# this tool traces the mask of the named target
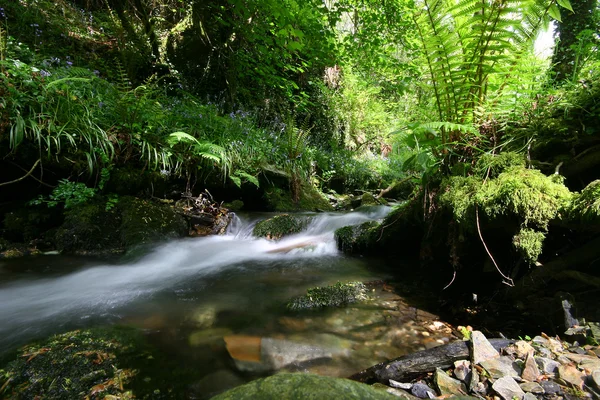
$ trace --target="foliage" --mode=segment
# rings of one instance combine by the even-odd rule
[[[522,228],[513,238],[513,245],[517,251],[521,254],[525,261],[531,264],[535,263],[542,252],[543,242],[545,238],[545,234],[542,232],[527,228]]]
[[[593,223],[600,223],[600,180],[595,180],[588,185],[580,194],[575,196],[569,211],[571,220]]]
[[[96,195],[96,190],[88,187],[83,183],[73,182],[66,179],[62,179],[46,200],[44,196],[41,196],[29,203],[33,205],[47,204],[50,207],[54,207],[64,202],[64,208],[68,209],[78,205],[86,203]]]

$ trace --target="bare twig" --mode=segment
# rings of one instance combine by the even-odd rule
[[[454,269],[453,276],[451,280],[442,290],[445,290],[452,285],[455,280],[456,276],[456,269]]]
[[[483,238],[480,227],[478,209],[477,205],[475,205],[476,215],[476,223],[479,236],[482,243],[489,257],[495,266],[500,275],[501,275],[504,279],[503,283],[507,284],[509,286],[514,287],[514,283],[512,279],[504,274],[499,267],[488,248]]]
[[[41,159],[38,159],[34,164],[32,168],[28,171],[26,175],[22,176],[22,177],[12,181],[1,183],[0,182],[0,186],[3,186],[18,182],[26,178],[31,175],[37,166],[41,161]]]
[[[49,184],[42,181],[41,178],[37,178],[36,176],[31,175],[31,178],[35,180],[41,184],[50,188],[54,188],[55,186]],[[9,161],[11,164],[24,171],[27,172],[27,170],[15,163],[11,161]],[[43,175],[42,173],[41,176]],[[43,172],[43,169],[42,170]]]

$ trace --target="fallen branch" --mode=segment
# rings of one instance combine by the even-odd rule
[[[433,371],[437,368],[445,369],[453,366],[455,361],[468,359],[470,355],[468,344],[464,341],[457,341],[448,344],[406,355],[387,362],[378,364],[351,376],[349,379],[365,383],[373,383],[377,382],[387,384],[390,379],[401,381],[413,378],[419,375]],[[506,347],[514,342],[514,340],[506,339],[489,339],[490,343],[498,350]]]
[[[0,186],[3,186],[15,183],[20,181],[26,178],[31,175],[39,163],[40,163],[41,159],[38,159],[34,164],[32,168],[27,172],[27,174],[22,177],[12,181],[1,183],[0,182]]]

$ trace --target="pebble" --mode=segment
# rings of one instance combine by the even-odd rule
[[[525,393],[523,400],[538,400],[537,396],[531,393]]]
[[[552,381],[541,381],[540,384],[544,390],[544,393],[548,395],[558,394],[562,392],[560,385]]]
[[[474,364],[479,364],[485,361],[499,356],[498,351],[494,348],[483,334],[479,331],[473,331],[471,335],[472,351],[472,360]]]
[[[535,357],[535,360],[538,366],[544,374],[555,374],[558,370],[559,365],[560,367],[560,363],[549,358],[543,357]]]
[[[421,383],[416,383],[412,386],[411,390],[411,394],[417,397],[427,399],[434,397],[436,397],[436,394],[433,389],[431,389],[428,385]]]
[[[515,398],[523,399],[525,393],[513,378],[506,376],[496,380],[492,386],[493,390],[501,396],[505,400],[511,400]]]
[[[592,372],[592,379],[596,387],[600,389],[600,369]]]
[[[413,386],[413,384],[411,383],[404,383],[389,379],[389,383],[391,387],[396,388],[407,390],[410,390]]]
[[[519,377],[521,373],[519,366],[509,357],[503,356],[501,357],[493,358],[488,360],[481,363],[481,366],[489,373],[491,377],[496,379],[504,377]]]
[[[528,354],[526,359],[524,368],[521,376],[524,380],[533,382],[537,380],[540,375],[541,375],[537,365],[534,359],[533,351]]]
[[[466,383],[471,373],[470,365],[469,361],[465,360],[459,360],[454,363],[454,374],[456,378]]]
[[[543,388],[539,383],[535,382],[526,382],[519,385],[524,392],[530,392],[536,394],[541,394],[545,393]]]
[[[584,384],[583,377],[584,374],[575,367],[571,365],[561,365],[558,369],[558,373],[560,378],[566,382],[582,390]]]
[[[442,396],[447,395],[461,395],[466,393],[466,387],[462,382],[451,377],[438,367],[435,373],[434,379],[437,386]]]

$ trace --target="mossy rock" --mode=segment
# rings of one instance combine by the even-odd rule
[[[579,195],[576,195],[569,209],[569,218],[576,222],[587,223],[596,225],[600,223],[600,180],[595,180],[585,187]]]
[[[240,200],[234,200],[231,202],[223,203],[223,207],[228,209],[229,210],[236,212],[236,211],[240,211],[244,206],[244,202]]]
[[[329,202],[326,196],[313,186],[309,184],[301,184],[299,196],[297,203],[293,199],[290,190],[272,186],[265,190],[265,199],[269,210],[280,212],[295,211],[332,211],[333,207]]]
[[[65,252],[101,252],[113,249],[117,249],[121,247],[119,239],[119,228],[121,219],[119,213],[114,209],[106,212],[105,204],[97,202],[78,205],[64,211],[64,223],[57,230],[55,236],[55,242],[58,249]]]
[[[0,386],[5,386],[0,396],[13,399],[29,399],[38,398],[51,399],[84,398],[88,397],[97,398],[115,394],[123,399],[132,399],[132,393],[126,388],[137,371],[123,359],[145,357],[140,345],[144,341],[135,331],[123,329],[113,329],[111,330],[78,330],[54,336],[44,342],[25,346],[19,352],[20,356],[5,366],[0,372]]]
[[[380,205],[383,204],[370,193],[364,193],[361,197],[361,206],[371,206]]]
[[[167,205],[132,197],[124,197],[118,202],[118,207],[121,212],[122,223],[120,228],[121,240],[126,247],[132,247],[170,239],[183,237],[188,234],[188,225],[184,218]]]
[[[293,299],[287,303],[286,307],[290,310],[296,311],[300,310],[317,309],[327,307],[340,307],[366,299],[366,288],[363,283],[357,282],[343,283],[339,282],[334,285],[323,287],[316,287],[307,290],[307,294]]]
[[[373,220],[359,225],[343,227],[335,231],[334,235],[338,249],[348,254],[362,254],[368,249],[376,235],[379,224]]]
[[[60,223],[59,211],[55,209],[49,209],[45,206],[27,206],[5,214],[3,223],[6,239],[16,242],[27,242],[41,237],[43,233],[54,225]]]
[[[258,222],[253,229],[253,236],[277,240],[287,235],[298,233],[305,229],[310,221],[310,218],[293,216],[288,214],[283,214]]]
[[[394,396],[365,384],[345,379],[298,373],[296,374],[282,373],[270,377],[256,380],[231,390],[212,398],[212,400],[252,400],[256,399],[267,400],[310,400],[333,399],[388,400],[397,399]]]

